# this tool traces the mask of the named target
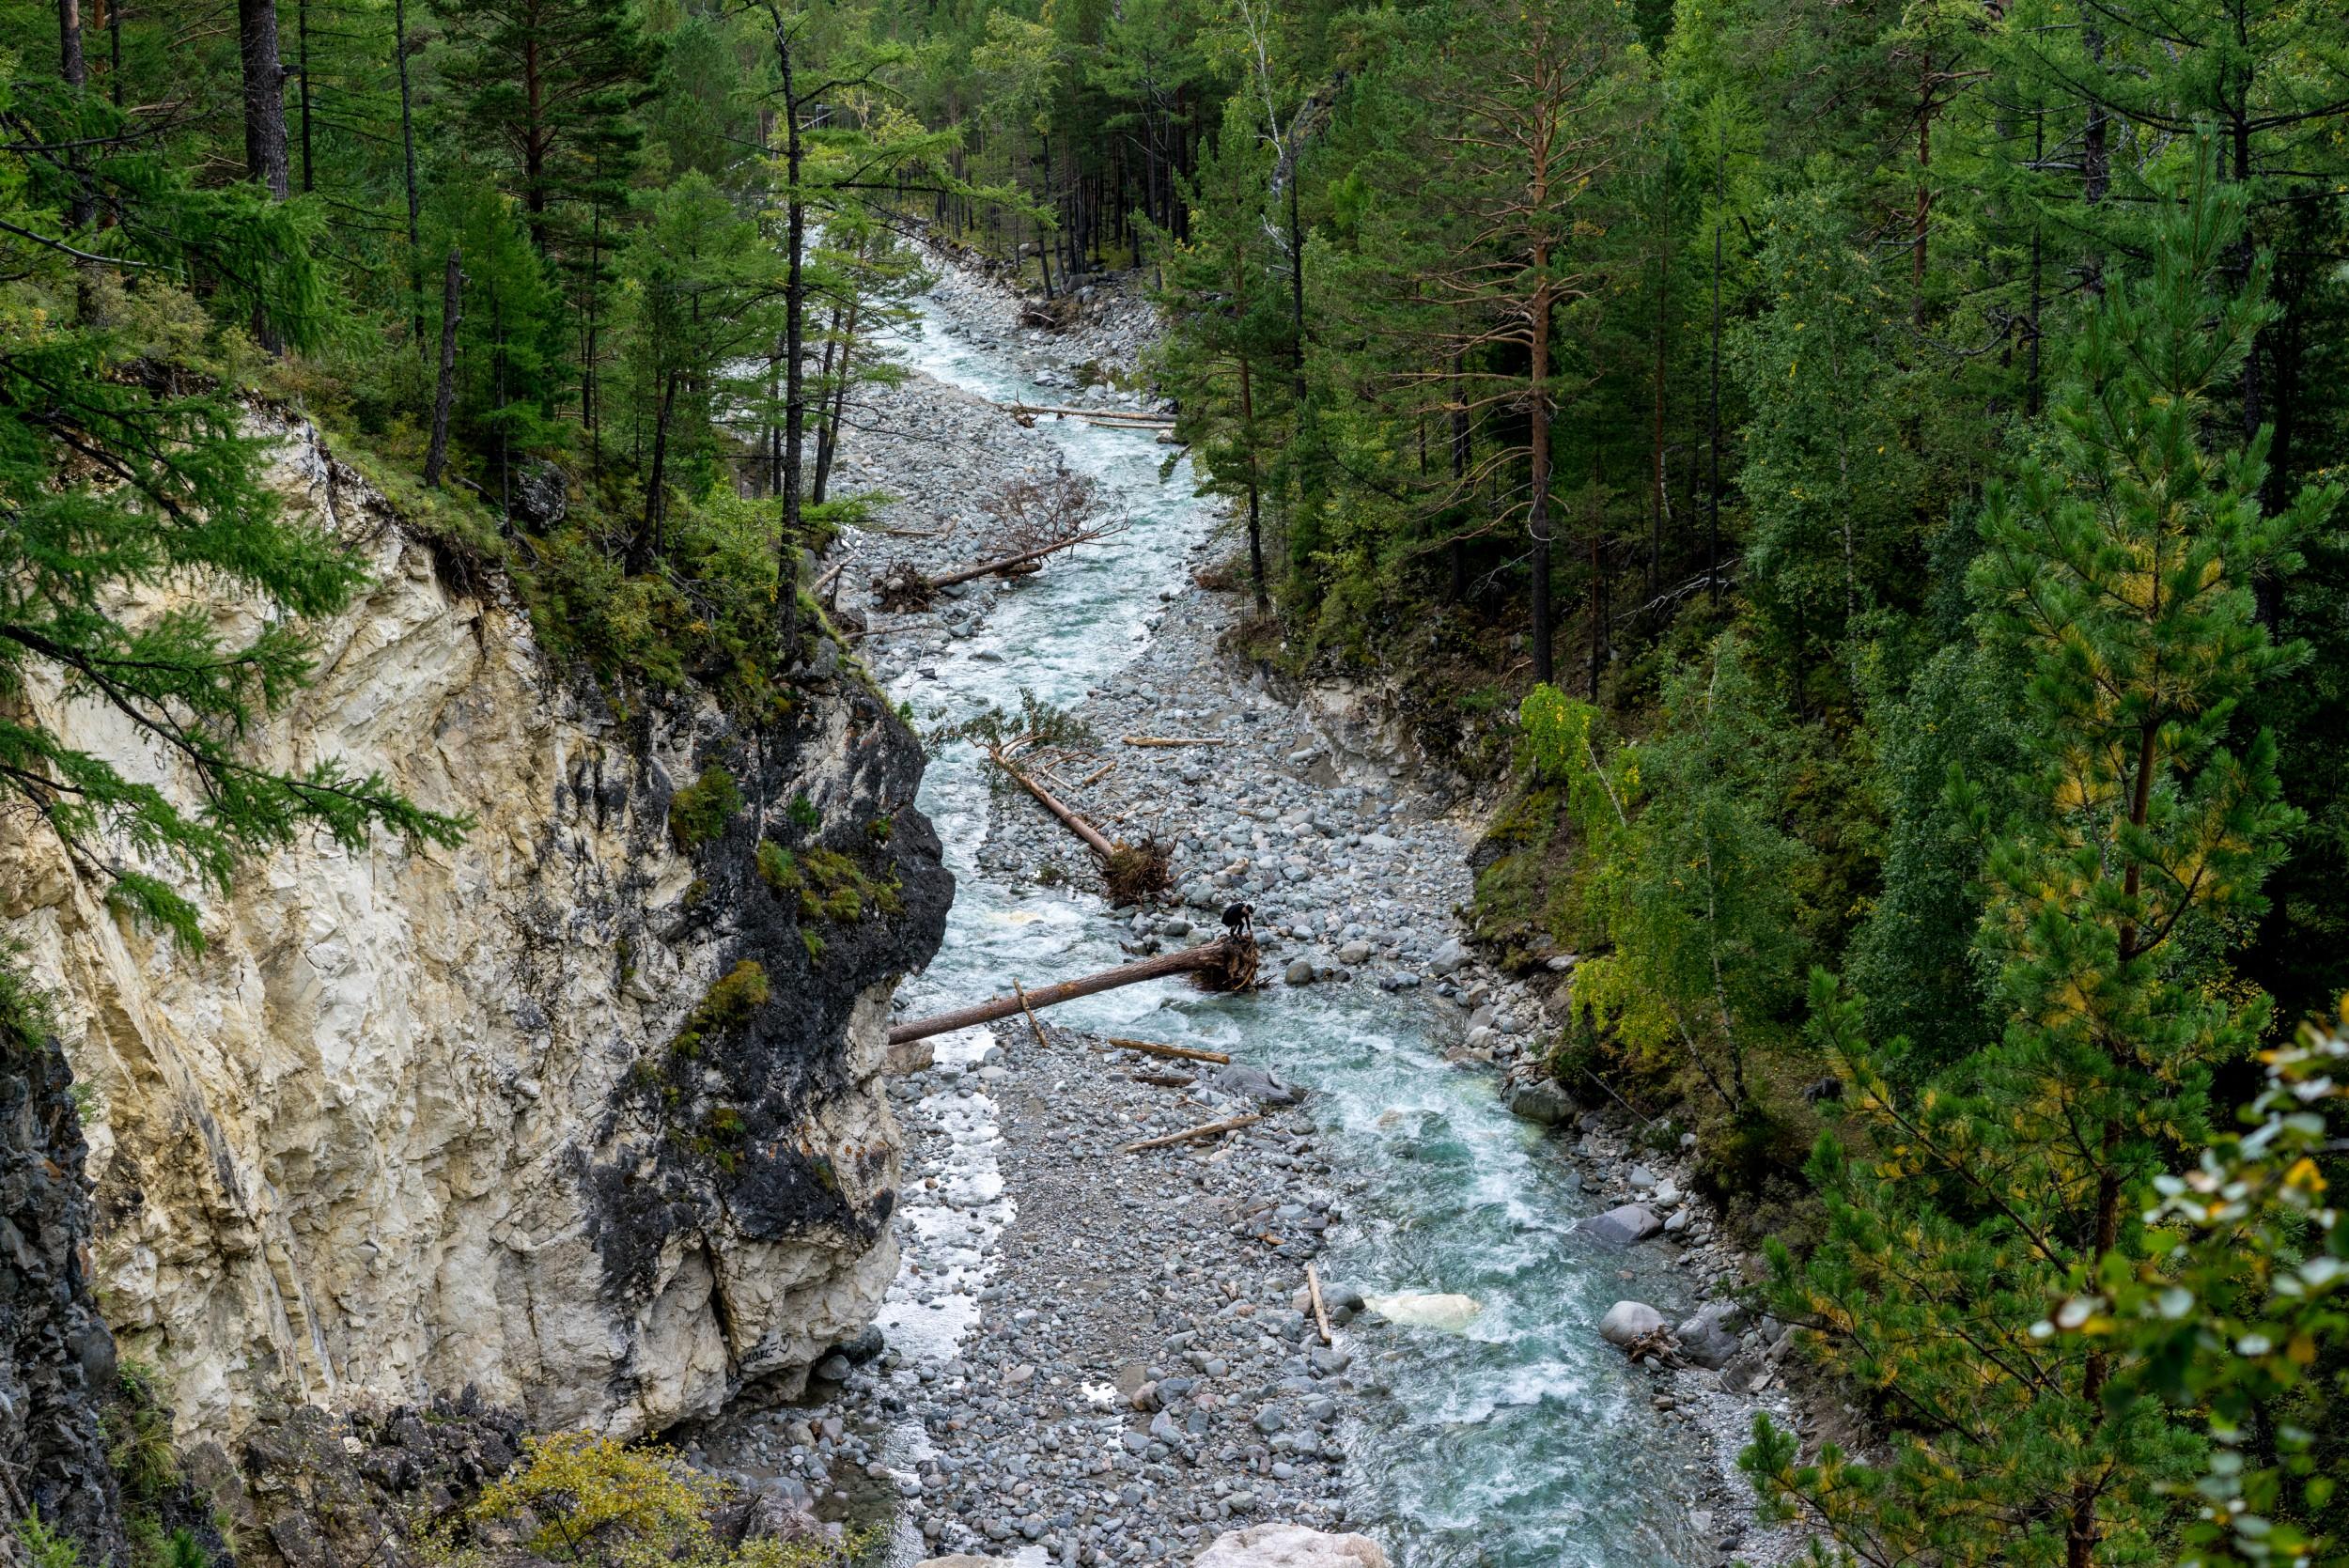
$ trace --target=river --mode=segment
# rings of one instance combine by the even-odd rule
[[[1490,1077],[1445,1063],[1446,1024],[1430,1003],[1359,983],[1212,997],[1173,985],[1139,986],[1064,1006],[1055,1018],[1086,1027],[1129,1025],[1147,1013],[1153,1036],[1223,1050],[1306,1083],[1332,1160],[1362,1180],[1320,1265],[1325,1276],[1375,1291],[1465,1292],[1485,1305],[1465,1333],[1384,1327],[1349,1333],[1362,1391],[1346,1429],[1353,1525],[1378,1538],[1401,1568],[1662,1565],[1713,1560],[1688,1522],[1687,1500],[1712,1459],[1651,1406],[1652,1381],[1595,1337],[1596,1321],[1614,1299],[1636,1296],[1670,1311],[1688,1304],[1688,1287],[1654,1246],[1607,1252],[1570,1234],[1575,1219],[1596,1209],[1554,1140],[1502,1110]],[[1213,524],[1212,502],[1193,498],[1187,462],[1160,474],[1167,452],[1149,432],[1097,428],[1070,420],[1046,422],[1070,466],[1095,478],[1124,533],[1063,558],[1002,600],[978,634],[947,644],[891,692],[913,705],[923,729],[1014,700],[1022,685],[1054,705],[1078,705],[1143,647],[1189,549]],[[1123,926],[1088,894],[995,881],[976,862],[988,832],[989,796],[972,747],[950,746],[932,760],[919,802],[937,825],[959,887],[941,952],[903,991],[915,1016],[993,993],[1015,972],[1034,983],[1119,963]],[[927,1211],[907,1250],[928,1272],[894,1289],[881,1324],[902,1354],[947,1358],[977,1312],[967,1293],[985,1278],[984,1234],[1013,1218],[990,1149],[995,1107],[983,1093],[951,1107],[954,1148],[945,1175],[966,1204]],[[912,368],[995,400],[1062,401],[1028,379],[1010,352],[951,332],[935,300],[926,302],[925,332],[902,345]],[[941,1040],[941,1060],[975,1062],[990,1039],[979,1029]],[[963,1287],[937,1300],[941,1270]]]

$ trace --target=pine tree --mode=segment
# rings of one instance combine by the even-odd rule
[[[2160,1489],[2192,1472],[2194,1440],[2153,1407],[2110,1398],[2124,1351],[2068,1338],[2077,1305],[2046,1321],[2058,1298],[2135,1272],[2151,1245],[2138,1215],[2140,1195],[2176,1152],[2205,1137],[2211,1067],[2247,1052],[2265,1018],[2226,970],[2233,924],[2252,915],[2295,815],[2279,799],[2271,739],[2230,734],[2245,696],[2295,666],[2300,650],[2273,643],[2253,613],[2254,574],[2293,566],[2295,543],[2330,513],[2339,492],[2309,489],[2281,516],[2261,508],[2265,442],[2217,454],[2206,444],[2212,410],[2270,312],[2257,287],[2221,294],[2218,283],[2244,221],[2241,193],[2221,187],[2206,149],[2188,189],[2165,218],[2153,277],[2139,286],[2115,277],[2088,329],[2048,446],[1986,495],[1973,578],[1981,638],[2028,667],[2025,809],[1995,831],[1980,943],[2005,1028],[1966,1064],[1913,1098],[1895,1096],[1859,1034],[1858,1006],[1822,975],[1813,984],[1814,1027],[1848,1081],[1866,1141],[1855,1149],[1823,1136],[1810,1170],[1827,1203],[1828,1236],[1805,1263],[1773,1247],[1777,1310],[1813,1329],[1828,1367],[1869,1390],[1897,1431],[1889,1463],[1865,1467],[1831,1447],[1803,1465],[1793,1438],[1762,1421],[1744,1462],[1768,1494],[1867,1563],[2117,1564],[2154,1560],[2169,1511]]]
[[[506,155],[506,188],[521,201],[534,245],[542,256],[554,260],[577,237],[565,223],[596,198],[598,188],[621,178],[643,138],[632,116],[651,96],[662,52],[658,41],[645,38],[630,7],[618,0],[435,0],[448,33],[448,47],[438,59],[440,73],[456,90],[458,114],[469,131]]]

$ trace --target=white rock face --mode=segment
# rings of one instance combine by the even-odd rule
[[[181,1434],[233,1435],[260,1401],[410,1400],[471,1385],[546,1428],[585,1424],[626,1435],[713,1408],[748,1376],[800,1368],[869,1320],[895,1266],[889,1229],[900,1141],[879,1085],[892,973],[856,980],[833,1010],[848,1026],[780,1048],[752,1110],[794,1118],[739,1154],[739,1176],[692,1168],[630,1070],[660,1053],[746,939],[731,909],[686,917],[717,885],[668,842],[668,789],[691,778],[723,724],[706,706],[623,733],[594,691],[548,665],[501,586],[460,593],[357,474],[330,459],[307,427],[279,427],[286,443],[271,476],[290,507],[359,545],[374,578],[357,604],[319,632],[317,683],[253,739],[260,761],[292,770],[332,755],[474,826],[454,851],[381,842],[356,855],[319,839],[246,867],[233,896],[201,891],[207,948],[196,955],[119,916],[45,830],[23,823],[0,839],[0,929],[54,999],[76,1075],[96,1093],[90,1169],[101,1205],[98,1277],[123,1351],[160,1366]],[[875,764],[836,693],[808,697],[797,784],[829,819],[850,820]],[[111,710],[50,690],[33,700],[66,739],[190,800],[189,782]],[[776,1200],[774,1183],[813,1169],[808,1199]],[[747,1221],[725,1188],[768,1181]],[[222,622],[249,629],[257,608],[228,604]]]
[[[1294,1524],[1269,1523],[1222,1534],[1193,1561],[1193,1568],[1387,1568],[1388,1560],[1379,1545],[1363,1535],[1323,1532]]]

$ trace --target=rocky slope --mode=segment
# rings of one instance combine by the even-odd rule
[[[373,586],[319,634],[316,684],[251,738],[261,761],[289,768],[334,755],[474,826],[455,852],[381,844],[359,855],[312,842],[248,866],[233,896],[209,895],[201,955],[127,923],[46,834],[21,831],[0,842],[0,933],[55,1002],[67,1054],[92,1096],[87,1169],[99,1201],[94,1281],[125,1355],[154,1363],[181,1436],[232,1437],[285,1405],[412,1401],[464,1389],[540,1426],[639,1432],[715,1408],[751,1378],[790,1378],[868,1319],[890,1278],[901,1140],[881,1087],[884,1022],[895,980],[935,952],[951,890],[927,823],[911,809],[922,756],[910,735],[828,640],[809,635],[784,717],[746,729],[705,701],[679,699],[617,717],[590,682],[549,663],[505,589],[456,570],[305,427],[279,425],[272,481],[289,505],[350,541],[371,567]],[[33,699],[62,737],[185,799],[190,784],[101,707],[50,691]],[[708,841],[682,847],[669,819],[673,795],[722,767],[742,801]],[[761,839],[796,851],[825,908],[757,874]],[[217,604],[224,623],[250,622],[257,606]]]

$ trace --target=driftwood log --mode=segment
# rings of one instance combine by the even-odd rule
[[[1226,1053],[1124,1037],[1104,1036],[1104,1041],[1112,1047],[1166,1059],[1202,1062],[1227,1065],[1233,1059]]]
[[[996,998],[983,1003],[898,1025],[891,1030],[887,1043],[896,1045],[996,1020],[1043,1007],[1154,979],[1188,973],[1210,989],[1237,990],[1254,986],[1257,948],[1252,939],[1227,938],[1197,947],[1163,955],[1069,981]]]
[[[1084,843],[1100,862],[1107,891],[1113,906],[1143,905],[1162,893],[1172,885],[1172,868],[1165,846],[1148,835],[1139,844],[1113,841],[1088,820],[1063,803],[1011,759],[1020,742],[988,748],[990,759]]]
[[[1014,414],[1075,416],[1112,423],[1147,424],[1172,427],[1175,422],[1175,416],[1134,410],[1034,405],[1015,402],[998,406]]]
[[[1312,1260],[1306,1262],[1306,1275],[1311,1304],[1321,1342],[1326,1345],[1334,1343],[1332,1329],[1321,1290],[1316,1267]]]
[[[1120,1153],[1128,1154],[1209,1139],[1249,1126],[1264,1120],[1261,1114],[1249,1114],[1127,1144],[1121,1148]]]

